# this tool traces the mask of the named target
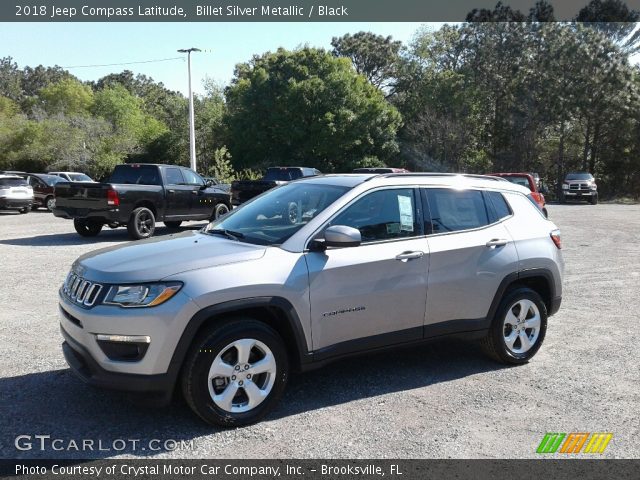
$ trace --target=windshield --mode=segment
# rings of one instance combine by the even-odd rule
[[[566,180],[592,180],[593,178],[592,174],[586,173],[570,173],[566,175]]]
[[[88,176],[84,174],[80,173],[69,173],[68,175],[71,180],[75,182],[92,182],[93,180]]]
[[[203,232],[213,234],[214,231],[227,231],[236,236],[239,241],[264,245],[280,245],[289,238],[346,192],[348,187],[302,182],[289,184],[271,190],[247,204],[207,226]]]

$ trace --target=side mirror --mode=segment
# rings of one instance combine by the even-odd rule
[[[324,232],[324,245],[327,247],[354,247],[360,245],[362,240],[360,231],[352,227],[341,225],[335,225],[328,228]]]

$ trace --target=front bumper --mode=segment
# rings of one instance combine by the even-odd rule
[[[87,350],[79,343],[72,338],[61,324],[60,330],[64,339],[62,348],[65,359],[74,374],[84,382],[97,387],[135,393],[156,394],[169,400],[175,384],[176,378],[172,373],[149,375],[130,374],[118,372],[113,372],[103,369]]]
[[[590,198],[593,196],[597,196],[597,190],[563,190],[563,195],[567,198]]]

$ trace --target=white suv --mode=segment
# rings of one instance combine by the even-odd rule
[[[190,407],[207,422],[233,427],[257,421],[271,410],[284,390],[290,370],[307,370],[344,356],[422,342],[453,333],[481,340],[487,352],[498,361],[518,365],[531,359],[544,341],[548,316],[557,312],[561,302],[563,264],[559,231],[529,197],[529,190],[496,178],[439,174],[388,174],[380,175],[326,175],[292,182],[267,192],[199,230],[88,253],[77,260],[59,294],[64,353],[69,364],[86,382],[109,388],[159,394],[168,401],[178,382]]]
[[[14,175],[0,175],[0,210],[17,210],[21,213],[27,213],[30,211],[34,201],[34,195],[33,190],[26,179],[20,176]]]

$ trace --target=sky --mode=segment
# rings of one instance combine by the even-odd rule
[[[207,76],[222,84],[228,84],[232,77],[235,64],[250,60],[253,55],[275,50],[279,47],[291,49],[305,44],[330,49],[332,37],[364,30],[383,35],[408,43],[420,27],[439,29],[443,23],[323,23],[218,23],[0,23],[0,57],[10,56],[21,67],[43,65],[64,67],[82,80],[96,80],[110,73],[116,73],[126,69],[149,76],[172,90],[188,93],[187,57],[175,50],[193,47],[201,48],[204,52],[192,54],[192,85],[195,93],[204,93],[202,82]],[[115,64],[163,59],[174,59],[152,63],[82,68],[69,68],[77,66]]]

